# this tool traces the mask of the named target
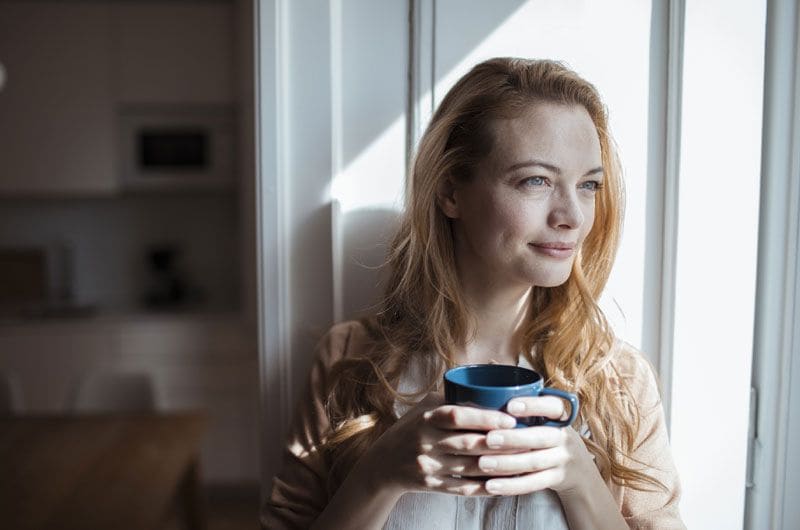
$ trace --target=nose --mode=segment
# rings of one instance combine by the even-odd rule
[[[570,230],[579,228],[584,221],[584,216],[579,204],[577,195],[575,191],[563,190],[553,190],[556,192],[551,195],[551,205],[548,220],[549,225],[554,228]]]

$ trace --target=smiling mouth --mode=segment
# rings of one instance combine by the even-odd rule
[[[544,243],[528,243],[531,248],[539,254],[558,259],[565,259],[570,257],[573,255],[575,246],[571,243],[553,242],[546,242]]]

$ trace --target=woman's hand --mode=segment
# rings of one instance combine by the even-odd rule
[[[592,457],[575,429],[543,426],[535,426],[527,428],[496,430],[487,433],[486,442],[488,448],[500,454],[487,455],[479,457],[479,468],[485,474],[495,477],[485,483],[485,489],[492,495],[519,495],[549,488],[559,493],[567,493],[579,488],[586,473],[596,470]],[[509,403],[507,409],[509,413],[517,417],[541,416],[556,420],[568,417],[565,410],[564,401],[555,397],[543,396],[515,398]]]
[[[497,474],[484,472],[478,465],[481,455],[496,454],[503,451],[490,448],[486,443],[486,432],[491,431],[506,433],[496,429],[513,429],[517,421],[510,415],[500,411],[453,405],[444,405],[442,394],[430,394],[402,417],[384,433],[362,458],[364,466],[359,466],[370,475],[368,482],[377,487],[385,486],[399,491],[433,491],[464,495],[491,495],[484,487],[487,476]]]

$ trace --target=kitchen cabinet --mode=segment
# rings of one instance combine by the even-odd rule
[[[0,2],[0,60],[8,77],[0,90],[0,196],[69,196],[110,195],[123,190],[122,172],[121,117],[131,106],[151,105],[160,108],[234,104],[234,3],[228,2],[123,1],[115,2],[42,0],[34,2],[17,0]]]
[[[0,61],[6,70],[6,81],[0,92],[0,195],[25,195],[103,194],[115,190],[113,125],[114,121],[112,83],[109,66],[112,61],[110,42],[110,4],[94,2],[12,1],[0,3]]]
[[[234,99],[233,2],[114,2],[112,6],[115,57],[112,65],[116,96],[119,103],[190,104],[206,103],[219,104],[231,103]]]

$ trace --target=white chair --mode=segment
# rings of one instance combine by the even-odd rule
[[[0,415],[12,415],[21,413],[24,409],[24,402],[22,389],[16,374],[8,372],[0,372]]]
[[[151,412],[157,409],[156,396],[152,378],[148,373],[132,372],[100,372],[90,374],[82,378],[78,384],[72,402],[72,409],[81,412]]]

